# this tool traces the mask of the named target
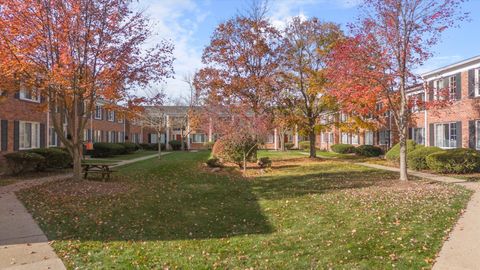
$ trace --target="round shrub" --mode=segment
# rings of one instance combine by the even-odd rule
[[[386,153],[385,158],[390,161],[397,162],[397,164],[400,160],[400,143],[398,143],[394,146]],[[407,140],[407,155],[418,147],[423,147],[423,145],[417,145],[415,141],[411,140]]]
[[[457,149],[451,149],[444,151],[433,153],[426,157],[426,161],[429,168],[436,172],[441,173],[456,173],[461,174],[465,173],[480,172],[480,152],[472,149],[459,148]]]
[[[17,175],[23,173],[34,170],[34,169],[38,168],[39,164],[45,161],[44,157],[38,154],[32,152],[24,151],[20,151],[18,152],[9,153],[4,156],[6,159],[8,168],[13,175]]]
[[[355,153],[360,156],[369,157],[376,157],[380,156],[383,152],[381,148],[371,145],[362,145],[355,148]]]
[[[27,152],[38,154],[44,157],[44,161],[37,165],[37,170],[42,171],[46,169],[55,169],[68,168],[73,162],[71,155],[67,152],[56,148],[41,148],[37,149],[28,150]]]
[[[272,163],[272,160],[268,157],[261,157],[263,158],[259,158],[258,162],[257,160],[257,164],[258,164],[260,168],[267,168],[271,167]]]
[[[300,141],[299,144],[299,149],[304,150],[309,150],[310,148],[310,141]]]
[[[291,150],[294,146],[296,144],[292,143],[285,143],[285,147],[287,150]]]
[[[417,145],[417,148],[409,153],[407,157],[408,163],[408,167],[415,170],[424,170],[429,168],[427,164],[426,158],[431,154],[443,151],[441,148],[435,147],[418,147]]]
[[[222,167],[222,165],[219,159],[220,158],[212,157],[210,158],[206,161],[206,163],[207,165],[212,168],[218,167]]]
[[[244,154],[247,154],[246,159],[249,162],[255,162],[257,155],[257,144],[255,140],[249,136],[245,136],[242,138],[232,138],[232,139],[226,136],[218,140],[215,144],[212,150],[212,155],[224,161],[232,162],[242,166],[244,157]]]
[[[181,150],[182,143],[180,142],[182,141],[176,140],[173,140],[169,141],[169,144],[172,150],[176,151]],[[184,147],[186,150],[186,143],[184,143]]]
[[[355,148],[353,145],[345,144],[335,144],[331,146],[331,150],[334,152],[342,154],[354,153],[355,152]]]

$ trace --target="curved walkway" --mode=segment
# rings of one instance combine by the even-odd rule
[[[66,269],[62,262],[55,253],[49,244],[48,239],[22,204],[16,197],[14,192],[27,188],[43,184],[48,182],[60,180],[71,177],[71,173],[61,175],[40,178],[33,180],[27,180],[6,186],[0,187],[0,269],[17,270],[41,270],[46,269],[55,270]]]
[[[52,176],[18,182],[7,186],[0,187],[0,269],[17,270],[62,270],[66,269],[62,261],[58,257],[49,244],[46,236],[23,205],[17,198],[14,193],[22,189],[37,186],[48,182],[66,179],[71,177],[71,174],[61,174],[63,175]],[[123,160],[111,167],[117,167],[153,158],[159,155],[155,154],[130,160]],[[163,156],[170,152],[164,152]]]
[[[433,270],[469,270],[480,269],[480,184],[450,177],[436,175],[432,174],[413,171],[409,170],[408,174],[426,179],[443,182],[458,184],[474,191],[474,192],[464,212],[450,233],[436,259]],[[373,168],[398,172],[400,169],[375,164],[361,163],[357,164]]]

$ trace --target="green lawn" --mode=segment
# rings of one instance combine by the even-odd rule
[[[52,245],[69,269],[214,269],[327,269],[413,269],[430,268],[446,234],[452,227],[472,193],[457,186],[418,181],[405,183],[398,182],[396,173],[380,171],[336,160],[310,162],[306,159],[277,160],[271,172],[247,179],[225,172],[211,173],[200,165],[209,157],[209,151],[195,153],[176,152],[165,156],[162,160],[152,159],[121,167],[115,182],[108,183],[94,182],[68,182],[52,183],[22,192],[18,195],[50,239],[55,240]],[[261,156],[273,153],[261,151]]]
[[[146,156],[153,155],[157,154],[158,152],[157,151],[147,150],[138,150],[138,151],[128,154],[124,155],[120,155],[109,158],[107,159],[114,160],[129,160]]]
[[[273,160],[277,160],[293,158],[303,158],[308,157],[308,153],[305,152],[300,150],[277,151],[273,150],[259,150],[257,154],[258,154],[259,159],[261,157],[268,157]]]

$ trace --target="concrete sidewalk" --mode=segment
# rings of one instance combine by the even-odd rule
[[[136,158],[137,159],[126,160],[122,160],[114,165],[110,167],[112,167],[112,168],[126,165],[134,163],[141,161],[150,159],[158,157],[158,154],[155,154],[147,156]],[[161,154],[162,156],[165,155],[172,153],[170,152],[162,152]]]
[[[48,269],[53,270],[62,269],[66,269],[62,262],[55,253],[49,244],[48,239],[22,204],[16,197],[14,193],[24,188],[32,187],[53,181],[61,180],[71,177],[71,174],[65,174],[54,176],[46,177],[33,180],[27,180],[11,185],[0,187],[0,269],[19,270],[39,270]]]
[[[421,172],[409,171],[409,174],[415,176],[436,181],[458,184],[476,192],[472,196],[464,212],[450,233],[436,259],[433,270],[469,270],[480,269],[480,184],[450,177],[442,176]],[[364,163],[357,163],[357,164],[373,168],[399,172],[399,169],[380,165]]]

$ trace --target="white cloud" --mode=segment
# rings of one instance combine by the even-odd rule
[[[165,88],[167,95],[172,96],[183,96],[188,94],[188,85],[181,80],[185,74],[192,73],[201,66],[201,56],[202,48],[195,46],[194,35],[199,26],[205,19],[208,14],[199,8],[195,1],[191,0],[174,0],[150,1],[146,0],[138,3],[137,8],[145,11],[145,14],[150,18],[152,25],[152,30],[155,36],[148,41],[151,44],[155,44],[161,39],[166,39],[171,41],[175,47],[174,52],[175,62],[174,60],[175,79],[168,79]]]
[[[429,59],[424,65],[420,67],[416,70],[417,74],[422,74],[440,68],[444,67],[462,60],[463,59],[465,58],[460,55],[450,55],[446,56],[436,56]]]
[[[306,18],[310,15],[310,16],[314,14],[306,14],[305,9],[310,6],[321,5],[328,5],[332,8],[339,9],[346,9],[355,7],[360,4],[363,0],[275,0],[272,5],[270,11],[272,23],[275,27],[279,28],[283,28],[294,16],[300,16]]]

